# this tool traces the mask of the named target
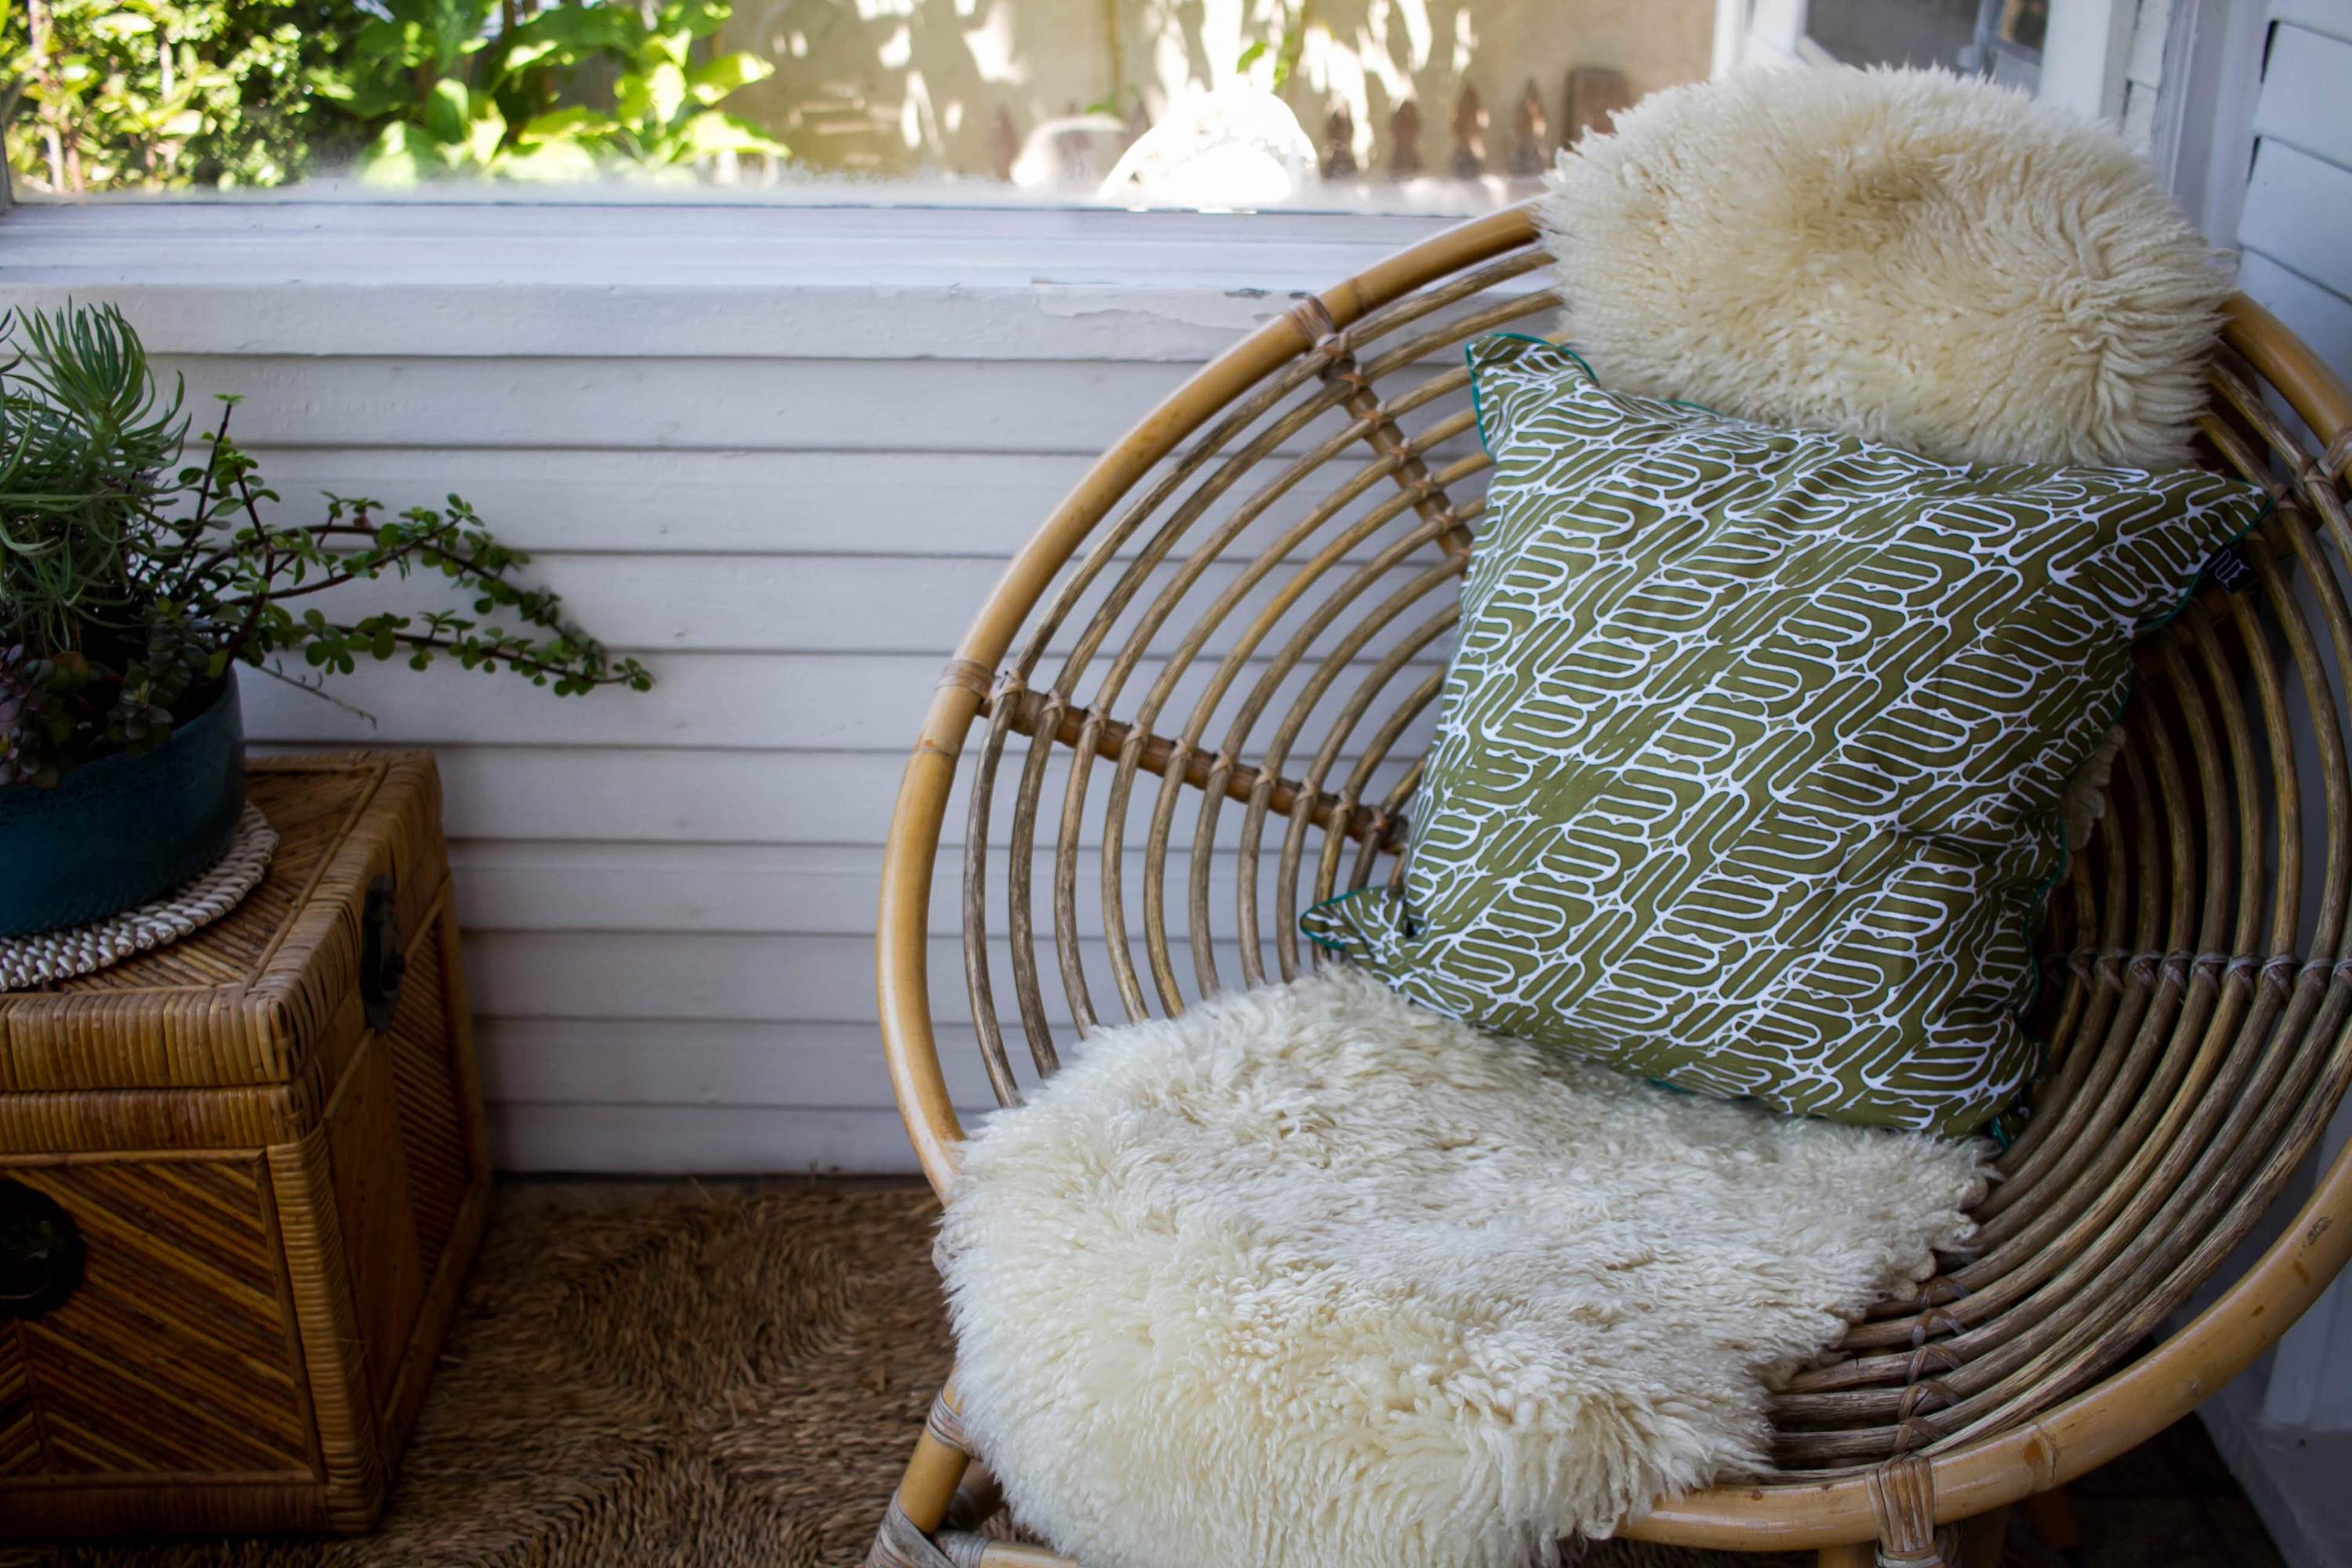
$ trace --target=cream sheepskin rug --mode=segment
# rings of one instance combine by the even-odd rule
[[[1965,1241],[1989,1147],[1766,1115],[1547,1058],[1413,1007],[1345,967],[1093,1036],[1026,1105],[996,1114],[967,1145],[940,1234],[966,1422],[1023,1521],[1088,1568],[1419,1568],[1523,1564],[1570,1533],[1605,1534],[1656,1498],[1765,1464],[1767,1387],[1832,1344],[1871,1301],[1932,1271],[1931,1249]]]
[[[1759,72],[1654,94],[1560,160],[1538,213],[1566,303],[1568,333],[1609,386],[1688,400],[1760,422],[1840,430],[1946,460],[2170,467],[2183,463],[2230,279],[2138,157],[2117,136],[2013,90],[1937,72],[1836,68]]]

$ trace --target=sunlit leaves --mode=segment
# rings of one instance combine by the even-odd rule
[[[615,90],[615,113],[622,121],[653,121],[664,125],[676,117],[685,103],[687,86],[684,71],[676,64],[663,58],[643,72],[625,76]]]
[[[152,35],[156,30],[156,23],[153,17],[131,11],[112,11],[92,18],[89,24],[90,32],[96,37],[111,40]]]
[[[468,141],[473,117],[471,110],[472,97],[465,84],[454,79],[444,78],[432,84],[423,103],[423,126],[435,142],[461,142]]]
[[[739,51],[719,57],[687,74],[688,90],[696,103],[706,107],[713,105],[737,89],[766,79],[773,73],[773,64],[748,51]]]
[[[686,158],[714,156],[723,153],[738,153],[780,152],[781,148],[758,127],[737,117],[711,110],[690,117],[678,130],[675,139],[679,153]]]
[[[505,31],[482,0],[398,0],[362,39],[355,79],[341,88],[341,100],[356,114],[390,116],[377,134],[365,166],[369,178],[404,182],[440,174],[484,174],[517,180],[583,178],[609,167],[667,167],[729,154],[785,155],[784,146],[753,123],[714,109],[732,93],[772,74],[773,67],[755,55],[740,51],[697,60],[694,53],[728,19],[729,6],[704,0],[677,0],[650,16],[623,1],[550,5]],[[601,105],[581,87],[580,68],[600,63],[612,70],[609,100]]]
[[[773,68],[751,52],[714,53],[711,41],[731,13],[710,0],[677,0],[648,14],[630,0],[559,0],[509,24],[497,0],[375,0],[355,15],[344,0],[49,0],[54,24],[43,57],[34,59],[21,6],[9,6],[0,26],[0,63],[23,105],[5,129],[10,163],[32,188],[95,189],[278,183],[318,164],[353,157],[369,180],[404,182],[449,175],[573,180],[603,171],[677,167],[726,155],[785,156],[784,145],[744,118],[710,114]]]
[[[49,25],[42,49],[34,48],[26,5],[0,7],[0,76],[23,100],[4,132],[8,163],[25,188],[68,191],[274,184],[302,173],[315,156],[335,157],[358,142],[357,128],[340,119],[317,86],[352,45],[347,0],[48,0]]]

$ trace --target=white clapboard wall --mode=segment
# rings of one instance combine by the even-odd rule
[[[2270,6],[2270,26],[2254,105],[2249,173],[2238,227],[2241,289],[2275,312],[2334,367],[2352,367],[2352,0],[2278,0]]]
[[[334,689],[370,720],[265,679],[246,681],[250,731],[265,745],[428,744],[438,755],[487,1080],[504,1163],[519,1169],[661,1172],[911,1169],[877,1048],[870,949],[879,852],[902,762],[945,656],[1009,555],[1096,455],[1199,363],[1276,312],[1439,226],[1434,220],[1344,216],[317,202],[10,211],[0,217],[0,305],[117,300],[199,405],[236,393],[235,432],[295,510],[327,489],[403,506],[462,494],[592,630],[656,671],[656,691],[557,700],[509,679],[371,667]],[[950,868],[934,915],[940,1028],[968,1036]],[[951,1053],[966,1102],[988,1102],[973,1052]],[[387,590],[394,603],[424,603],[428,584]]]

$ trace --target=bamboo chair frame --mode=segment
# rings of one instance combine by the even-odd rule
[[[2143,1352],[2145,1341],[2246,1238],[2317,1142],[2352,1076],[2352,772],[2339,706],[2352,666],[2352,394],[2272,316],[2243,298],[2231,301],[2200,443],[2202,460],[2263,486],[2277,508],[2244,548],[2255,581],[2242,593],[2209,587],[2143,647],[2110,813],[2053,901],[2046,943],[2065,956],[2043,1001],[2052,1054],[2027,1132],[2005,1152],[1977,1241],[1911,1299],[1886,1301],[1775,1400],[1776,1474],[1666,1500],[1625,1530],[1636,1539],[1733,1551],[1818,1550],[1824,1563],[1955,1562],[1954,1521],[1977,1557],[2006,1510],[2122,1454],[2193,1408],[2285,1331],[2352,1255],[2352,1150],[2339,1155],[2261,1258],[2181,1330]],[[929,917],[960,765],[969,772],[961,877],[964,985],[990,1085],[1004,1104],[1056,1062],[1033,868],[1051,841],[1050,940],[1069,1020],[1181,1010],[1186,995],[1300,971],[1296,910],[1339,887],[1399,874],[1414,764],[1383,785],[1381,766],[1432,708],[1486,457],[1445,455],[1465,427],[1459,368],[1427,371],[1430,354],[1555,307],[1527,208],[1462,224],[1297,305],[1193,375],[1105,455],[1014,557],[945,668],[906,772],[885,852],[877,957],[882,1036],[897,1098],[921,1168],[944,1197],[962,1134],[934,1034]],[[961,1433],[952,1385],[941,1394],[875,1545],[871,1563],[1005,1567],[1065,1562],[1045,1550],[975,1534],[996,1498]],[[1228,844],[1236,851],[1230,928],[1212,921],[1213,862]],[[1130,950],[1129,839],[1140,821],[1142,963]],[[1108,952],[1087,952],[1078,910],[1090,861]],[[1027,1064],[1009,1051],[995,974],[1009,965]],[[1335,492],[1309,504],[1298,487],[1320,468],[1343,476]],[[1257,554],[1236,542],[1303,512]],[[1095,845],[1085,833],[1093,791],[1108,784]],[[1237,610],[1254,592],[1271,598],[1244,626]]]

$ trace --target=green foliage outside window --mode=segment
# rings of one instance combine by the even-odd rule
[[[362,167],[371,178],[403,180],[440,174],[493,174],[514,177],[581,177],[610,163],[668,167],[722,153],[782,155],[784,148],[758,127],[714,107],[731,92],[772,72],[769,63],[743,51],[695,61],[694,46],[717,31],[731,12],[713,0],[675,0],[649,16],[631,4],[556,5],[509,24],[489,0],[389,0],[388,12],[359,30],[352,68],[328,89],[361,121],[381,126]],[[608,103],[592,103],[572,89],[581,68],[602,63],[614,73]]]
[[[719,0],[673,0],[657,7],[614,0],[531,5],[522,0],[33,0],[10,9],[0,35],[0,100],[9,165],[24,188],[59,192],[277,184],[311,174],[353,170],[370,180],[401,183],[443,174],[572,179],[612,169],[674,169],[728,154],[782,158],[787,150],[757,126],[719,107],[734,91],[770,74],[768,63],[749,52],[720,53],[707,43],[730,14]]]
[[[310,83],[336,71],[351,6],[322,0],[28,0],[6,5],[0,27],[0,109],[8,163],[20,187],[67,192],[277,184],[300,177],[319,160],[352,155],[364,139],[360,128],[313,98]]]

